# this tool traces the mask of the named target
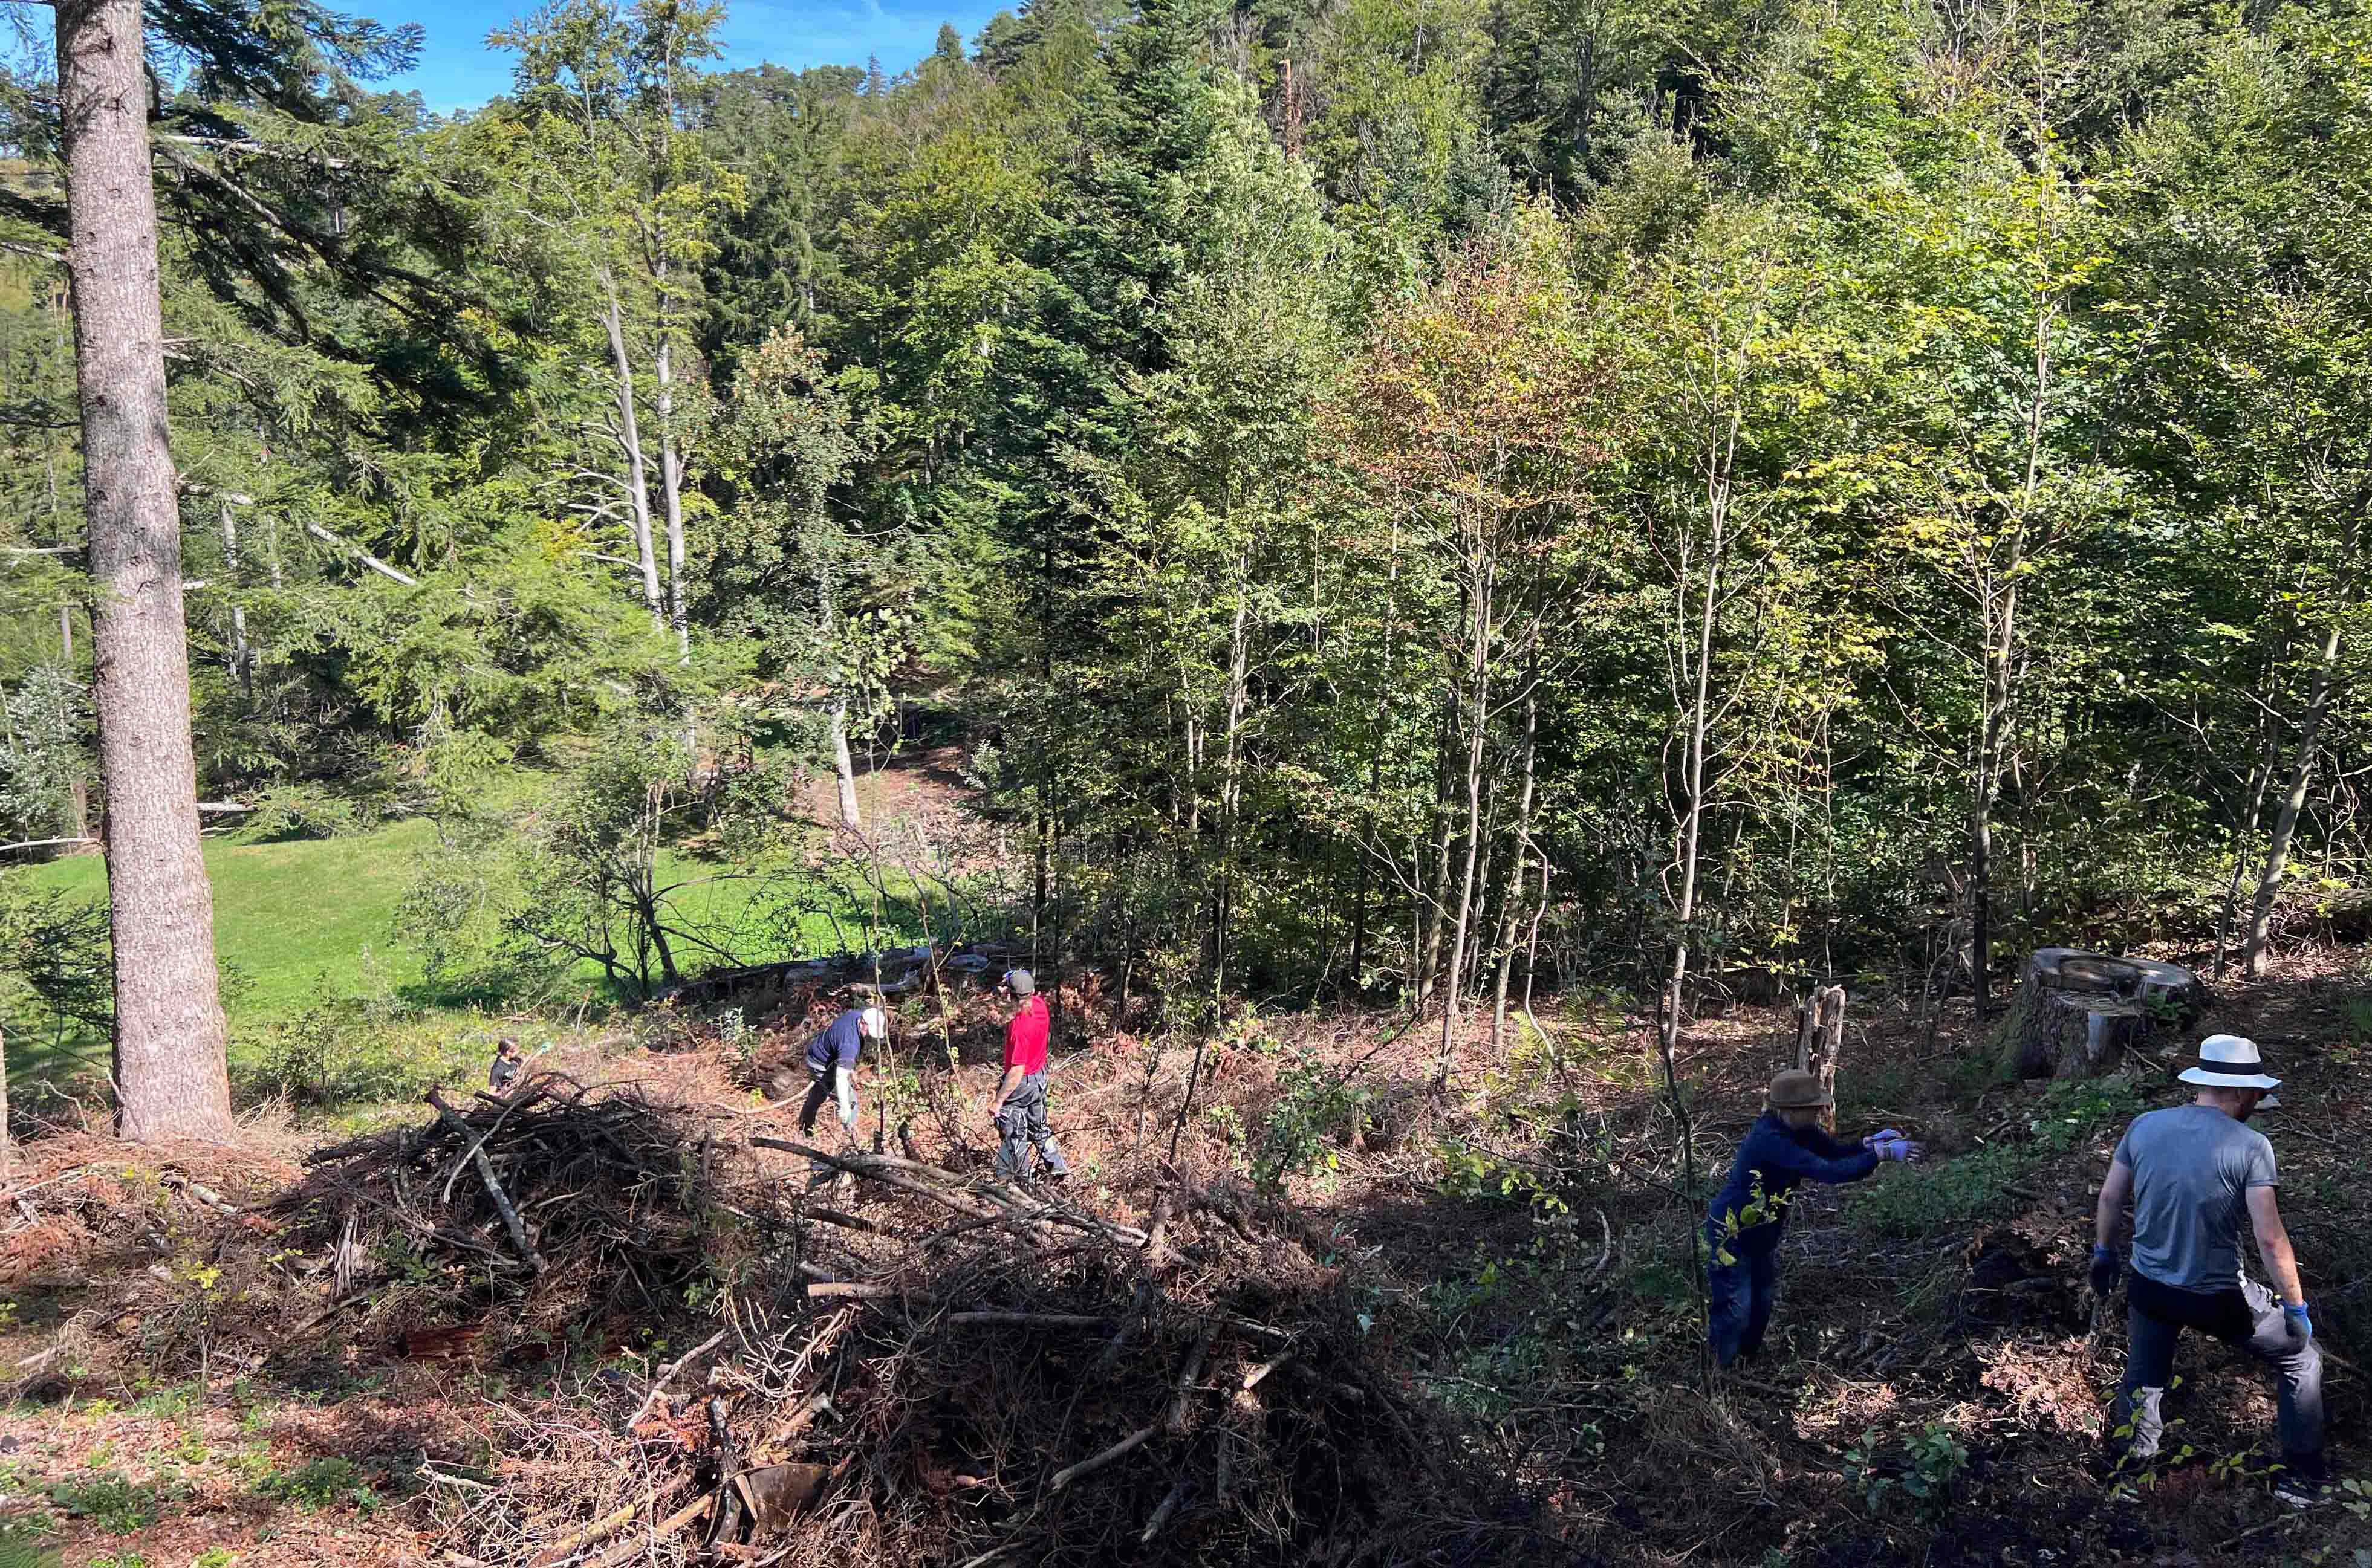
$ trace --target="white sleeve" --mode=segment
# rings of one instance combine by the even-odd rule
[[[855,1126],[857,1118],[853,1073],[849,1067],[840,1066],[835,1069],[835,1087],[838,1102],[840,1119],[845,1127],[852,1129]]]

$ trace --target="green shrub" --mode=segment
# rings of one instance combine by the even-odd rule
[[[77,1483],[67,1483],[52,1488],[48,1494],[52,1503],[64,1513],[88,1519],[110,1534],[129,1535],[154,1524],[160,1516],[166,1499],[163,1488],[156,1484],[136,1484],[116,1471],[95,1474]]]
[[[318,1512],[343,1502],[367,1515],[382,1502],[362,1469],[350,1459],[333,1457],[315,1459],[293,1470],[274,1472],[263,1478],[256,1486],[258,1495]]]
[[[257,796],[257,808],[241,825],[250,839],[265,842],[324,839],[369,830],[379,824],[382,802],[349,796],[316,784],[294,783],[273,785]]]
[[[1884,1513],[1891,1505],[1931,1517],[1940,1515],[1948,1504],[1952,1490],[1968,1468],[1969,1453],[1946,1425],[1932,1422],[1909,1439],[1900,1458],[1882,1455],[1875,1431],[1865,1431],[1861,1443],[1844,1456],[1845,1477],[1857,1496],[1875,1513]]]
[[[1273,1195],[1290,1176],[1334,1169],[1340,1161],[1334,1141],[1362,1120],[1374,1098],[1372,1090],[1354,1084],[1311,1051],[1302,1051],[1278,1076],[1276,1098],[1262,1121],[1259,1154],[1255,1163],[1255,1184],[1261,1191]]]
[[[241,1039],[235,1061],[239,1090],[250,1100],[283,1097],[303,1107],[414,1099],[430,1086],[479,1080],[493,1045],[463,1019],[436,1016],[408,1017],[400,1006],[348,996],[324,1001],[293,1019],[265,1025]]]

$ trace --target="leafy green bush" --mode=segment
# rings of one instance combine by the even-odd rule
[[[1278,1077],[1276,1097],[1262,1121],[1255,1173],[1255,1186],[1264,1193],[1275,1194],[1290,1176],[1334,1169],[1341,1157],[1333,1140],[1349,1132],[1374,1099],[1373,1090],[1354,1083],[1312,1052],[1302,1050]]]
[[[1880,1450],[1876,1431],[1865,1431],[1860,1444],[1844,1455],[1844,1472],[1849,1485],[1873,1513],[1885,1513],[1891,1501],[1913,1513],[1933,1517],[1948,1507],[1952,1489],[1966,1471],[1970,1458],[1966,1448],[1943,1423],[1932,1422],[1909,1439],[1901,1457],[1887,1457]]]
[[[351,796],[316,783],[285,783],[258,792],[255,810],[241,825],[248,837],[262,842],[331,838],[377,828],[381,819],[381,802]]]
[[[386,1003],[349,996],[326,1000],[291,1020],[266,1025],[240,1041],[235,1063],[238,1087],[246,1100],[284,1098],[301,1106],[323,1106],[414,1098],[432,1086],[477,1079],[493,1048],[457,1019],[407,1016]]]
[[[97,1473],[77,1483],[65,1483],[52,1488],[48,1494],[52,1504],[69,1515],[87,1518],[101,1528],[114,1535],[129,1535],[148,1527],[159,1518],[165,1500],[164,1489],[156,1483],[136,1484],[117,1471]]]
[[[367,1515],[383,1502],[361,1468],[349,1458],[331,1457],[314,1459],[293,1470],[273,1472],[258,1482],[255,1491],[262,1496],[317,1512],[343,1502]]]

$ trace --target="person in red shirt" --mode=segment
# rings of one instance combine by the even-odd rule
[[[1046,1114],[1050,1016],[1045,999],[1036,993],[1031,971],[1017,969],[1006,973],[1000,988],[1019,1004],[1007,1025],[1004,1073],[989,1109],[1003,1136],[996,1167],[1001,1176],[1026,1182],[1029,1178],[1029,1149],[1034,1144],[1050,1180],[1063,1180],[1070,1172],[1052,1135]]]

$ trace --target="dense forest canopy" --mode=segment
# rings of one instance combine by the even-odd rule
[[[905,71],[716,67],[720,6],[557,0],[494,31],[517,64],[510,95],[451,118],[371,86],[416,40],[307,9],[243,72],[176,41],[229,12],[156,9],[153,121],[202,797],[256,805],[291,833],[426,811],[445,829],[408,911],[433,964],[506,986],[541,962],[594,960],[644,990],[747,950],[668,915],[652,846],[689,838],[738,877],[779,864],[789,789],[939,723],[962,726],[977,796],[1026,862],[1017,897],[1065,950],[1135,958],[1181,993],[1310,997],[1344,988],[1488,1008],[1541,983],[1673,981],[1697,966],[1986,976],[2011,943],[2177,935],[2237,951],[2285,909],[2365,879],[2362,527],[2372,487],[2372,22],[2358,0],[2250,6],[1621,0],[1042,0]],[[80,473],[50,83],[33,58],[6,77],[10,150],[0,237],[0,840],[79,840],[97,820]]]

